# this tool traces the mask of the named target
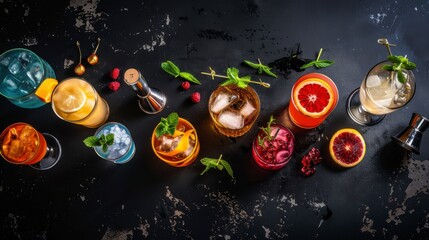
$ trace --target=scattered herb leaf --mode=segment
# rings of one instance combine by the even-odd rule
[[[272,72],[271,69],[273,69],[265,65],[264,66],[258,57],[258,63],[255,63],[245,60],[244,61],[245,64],[255,69],[257,69],[257,71],[259,74],[266,73],[266,74],[275,78],[277,78],[277,75]]]
[[[218,159],[210,158],[203,158],[200,160],[202,164],[206,166],[206,167],[200,175],[202,175],[212,168],[216,168],[221,171],[221,170],[225,169],[231,177],[232,178],[234,179],[233,172],[233,171],[229,163],[225,160],[221,159],[222,157],[222,153]]]
[[[318,55],[316,59],[316,60],[310,62],[301,66],[300,69],[305,69],[314,66],[317,68],[325,68],[330,66],[335,63],[333,62],[335,61],[325,60],[320,60],[321,55],[323,51],[323,49],[322,47],[319,51]]]
[[[109,145],[112,145],[114,142],[114,134],[111,133],[106,135],[102,134],[98,138],[94,136],[90,136],[83,140],[84,144],[88,147],[102,146],[102,149],[105,153],[107,150]]]
[[[201,84],[200,81],[191,74],[187,72],[181,72],[178,66],[177,66],[172,62],[168,60],[168,61],[161,63],[161,68],[166,72],[175,77],[175,78],[180,77],[189,81],[197,84]]]
[[[178,123],[178,119],[179,119],[178,115],[176,112],[172,112],[174,113],[169,114],[167,118],[161,118],[160,122],[155,130],[155,134],[157,138],[161,136],[166,134],[171,135],[173,135],[175,131],[176,127]]]

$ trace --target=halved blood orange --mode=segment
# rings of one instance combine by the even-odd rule
[[[354,167],[363,160],[366,150],[366,145],[363,137],[357,130],[350,128],[345,128],[337,131],[333,136],[330,141],[329,148],[330,154],[334,161],[341,166],[346,167]]]
[[[333,91],[329,85],[323,81],[319,79],[315,78],[308,78],[298,84],[295,88],[293,96],[298,109],[305,115],[312,117],[320,117],[328,113],[334,103],[334,95]]]

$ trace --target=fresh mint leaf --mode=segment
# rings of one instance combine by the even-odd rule
[[[323,48],[322,47],[319,51],[318,55],[316,59],[316,60],[310,62],[301,66],[300,69],[305,69],[314,66],[317,68],[325,68],[330,66],[334,64],[334,61],[326,60],[321,60],[320,58],[322,54],[323,50]]]
[[[202,164],[206,166],[206,167],[200,175],[202,175],[206,173],[208,171],[213,168],[217,169],[220,171],[224,169],[226,169],[226,170],[231,177],[234,178],[233,173],[233,171],[231,167],[227,161],[222,159],[222,153],[218,159],[210,158],[202,158],[200,161]]]
[[[397,73],[398,81],[402,83],[406,83],[407,81],[406,77],[404,75],[403,71],[406,70],[411,70],[415,68],[416,68],[416,64],[410,61],[409,60],[406,56],[400,56],[390,55],[386,58],[393,64],[391,65],[385,64],[387,65],[382,66],[382,69],[388,71],[394,71]]]
[[[157,138],[158,138],[163,135],[167,134],[169,135],[173,135],[175,131],[176,127],[178,123],[179,117],[177,113],[175,111],[167,116],[167,118],[161,118],[160,122],[155,130],[155,134]]]
[[[213,77],[211,78],[217,77],[227,79],[219,85],[223,86],[231,84],[235,84],[240,87],[242,88],[246,88],[250,82],[251,83],[252,83],[260,85],[264,87],[269,88],[270,84],[265,82],[259,81],[260,82],[251,80],[250,76],[239,77],[238,72],[239,74],[239,70],[235,68],[227,68],[226,72],[227,76],[215,74],[217,73],[214,70],[209,67],[210,71],[210,73],[205,72],[201,72],[201,74],[207,75]]]
[[[166,61],[166,62],[161,63],[161,68],[166,72],[175,77],[179,76],[180,72],[180,70],[174,63],[170,61]]]
[[[230,165],[227,161],[220,159],[220,162],[222,165],[226,170],[231,177],[232,178],[234,178],[233,173],[232,167]]]
[[[101,146],[103,151],[105,152],[108,150],[108,146],[113,144],[114,142],[114,134],[111,133],[106,136],[107,135],[102,134],[98,137],[92,136],[87,137],[84,141],[83,139],[84,144],[88,147],[92,147]]]
[[[260,59],[258,59],[258,63],[254,63],[247,60],[244,60],[244,63],[252,68],[256,69],[259,74],[265,73],[270,76],[277,78],[277,76],[270,70],[273,69],[261,63]]]
[[[201,82],[191,74],[186,72],[181,72],[180,71],[179,76],[189,81],[197,84],[201,84]]]
[[[174,63],[170,61],[166,61],[166,62],[161,63],[161,68],[166,72],[175,77],[175,78],[180,77],[184,79],[197,84],[201,84],[199,80],[191,74],[187,72],[181,72],[178,66],[177,67]]]
[[[316,62],[315,61],[315,66],[318,68],[325,68],[330,66],[334,64],[334,62],[329,60],[320,60]]]
[[[88,147],[100,146],[101,144],[99,143],[99,139],[97,137],[93,136],[91,136],[87,137],[87,138],[83,140],[84,144]]]

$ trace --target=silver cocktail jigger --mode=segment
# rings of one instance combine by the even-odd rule
[[[429,126],[429,119],[426,118],[416,113],[413,113],[413,114],[408,127],[401,132],[401,133],[394,137],[392,137],[398,144],[409,151],[412,151],[413,153],[420,154],[419,150],[423,134],[423,133]]]
[[[139,105],[142,111],[149,114],[154,114],[160,112],[164,107],[166,103],[166,97],[164,93],[157,89],[149,87],[146,81],[138,70],[133,68],[130,68],[125,71],[124,75],[124,79],[125,83],[129,85],[137,95],[139,99]]]

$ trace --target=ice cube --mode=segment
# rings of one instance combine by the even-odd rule
[[[369,88],[380,86],[382,83],[379,77],[380,76],[374,75],[370,75],[369,77],[368,75],[366,82],[366,86]]]
[[[384,99],[374,100],[374,103],[380,106],[385,107],[389,107],[391,104],[393,100],[393,98],[388,98]]]
[[[24,94],[28,94],[34,91],[37,87],[37,86],[33,81],[29,79],[25,79],[25,81],[22,81],[19,86],[18,88],[21,93]]]
[[[231,110],[226,110],[219,114],[218,118],[218,122],[228,129],[239,129],[243,128],[244,124],[244,118],[242,114],[240,112]]]
[[[3,80],[2,84],[2,88],[6,88],[8,91],[12,92],[18,89],[18,87],[16,83],[20,81],[17,79],[12,75],[8,74]]]
[[[226,93],[220,93],[215,99],[211,107],[211,111],[214,113],[218,113],[227,107],[235,101],[238,97],[238,96]]]
[[[10,73],[12,73],[14,75],[18,74],[24,67],[21,62],[16,59],[12,61],[11,64],[9,64],[8,68]]]
[[[122,155],[124,155],[126,153],[126,149],[124,148],[120,150],[119,149],[119,154]]]
[[[22,65],[24,67],[25,67],[31,62],[32,58],[33,57],[29,54],[25,52],[21,52],[23,53],[20,53],[17,59]]]
[[[1,57],[0,64],[5,65],[3,66],[8,66],[10,63],[10,57],[4,57],[6,58]]]
[[[157,151],[168,152],[172,151],[177,145],[179,141],[171,136],[164,135],[158,138],[156,144],[155,143],[156,149]]]
[[[34,83],[36,85],[40,83],[42,79],[43,75],[43,69],[41,67],[40,63],[34,63],[31,67],[29,71],[27,71],[27,75]]]
[[[255,112],[256,109],[247,99],[246,102],[242,108],[240,109],[240,113],[245,117],[247,117],[251,115]]]

